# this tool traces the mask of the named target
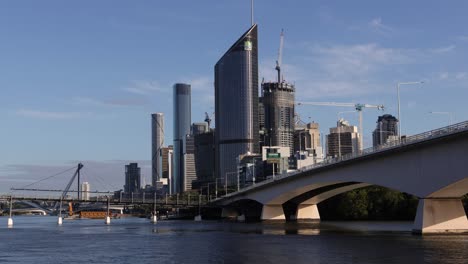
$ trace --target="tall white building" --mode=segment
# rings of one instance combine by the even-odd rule
[[[87,182],[83,182],[81,185],[81,196],[83,200],[88,201],[89,201],[90,197],[90,184]]]

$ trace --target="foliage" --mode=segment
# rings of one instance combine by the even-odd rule
[[[411,195],[376,186],[371,186],[364,188],[358,189],[341,194],[319,204],[320,211],[322,219],[329,220],[413,220],[415,216],[417,207],[418,199]]]

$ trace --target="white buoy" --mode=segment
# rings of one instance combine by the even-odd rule
[[[202,221],[202,216],[201,215],[197,215],[196,217],[195,215],[194,221]]]
[[[57,223],[58,225],[62,225],[63,221],[63,220],[61,216],[59,216],[58,219]]]
[[[151,218],[151,223],[156,224],[157,222],[157,216],[156,215],[152,215]]]
[[[110,216],[106,216],[105,220],[105,224],[109,225],[111,221]]]
[[[13,227],[13,220],[10,216],[8,219],[8,227],[11,228]]]

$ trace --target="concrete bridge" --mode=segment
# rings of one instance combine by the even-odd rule
[[[321,163],[293,173],[277,176],[273,179],[262,182],[218,199],[214,203],[223,207],[223,216],[246,215],[250,214],[249,210],[261,210],[261,220],[286,220],[283,208],[286,204],[293,204],[297,207],[295,215],[296,219],[320,219],[317,204],[340,193],[371,185],[376,185],[411,194],[419,198],[419,202],[413,228],[414,233],[461,232],[468,232],[468,221],[460,198],[468,192],[468,121],[461,123],[413,136],[376,148],[367,149],[362,152],[345,156],[330,162]]]

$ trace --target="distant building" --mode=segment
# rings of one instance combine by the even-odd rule
[[[164,144],[164,118],[163,113],[156,113],[151,115],[152,119],[152,182],[151,184],[156,187],[156,182],[159,181],[162,176],[161,167],[161,149]]]
[[[330,128],[330,133],[327,137],[327,156],[337,157],[337,156],[351,153],[358,152],[360,144],[360,136],[358,132],[358,128],[355,126],[351,126],[348,122],[341,118],[337,123],[337,128]]]
[[[81,185],[81,198],[86,201],[88,201],[90,198],[90,184],[87,182],[83,182]]]
[[[307,166],[304,164],[315,163],[323,161],[323,151],[321,141],[321,136],[318,123],[313,122],[304,125],[296,126],[294,134],[294,148],[296,159],[302,159],[300,160],[311,159],[306,162],[298,162],[299,167]]]
[[[169,158],[169,154],[172,154],[173,147],[171,144],[170,146],[161,148],[161,166],[162,178],[168,179],[173,177],[170,177],[170,172],[171,172],[170,168],[172,168],[172,162]]]
[[[259,99],[258,109],[259,113],[259,142],[260,148],[268,144],[266,143],[266,137],[267,135],[265,131],[265,110],[263,100],[263,94]]]
[[[264,175],[275,175],[286,173],[289,169],[290,149],[289,147],[275,146],[263,146],[262,149],[262,161],[264,161]]]
[[[214,172],[215,170],[215,161],[214,163],[215,155],[214,131],[210,131],[210,132],[194,135],[195,155],[195,165],[197,177],[196,181],[192,182],[192,189],[199,189],[203,186],[205,186],[209,183],[213,183],[215,180]]]
[[[183,192],[187,191],[192,190],[192,182],[196,180],[197,176],[195,166],[195,152],[194,137],[191,135],[186,135],[186,140],[185,151],[183,155],[184,166],[183,183],[184,181]]]
[[[257,154],[260,150],[259,146],[258,77],[258,56],[257,33],[257,25],[255,24],[242,35],[228,50],[215,65],[215,110],[216,134],[215,138],[216,150],[216,173],[217,177],[222,179],[229,173],[235,173],[237,169],[237,164],[236,159],[241,155],[249,152]]]
[[[388,114],[383,115],[378,117],[376,129],[373,132],[373,145],[374,147],[379,145],[384,144],[389,141],[394,140],[399,137],[398,136],[398,128],[399,122],[397,118],[389,114]]]
[[[293,141],[295,121],[294,118],[295,92],[294,84],[293,85],[283,81],[281,83],[273,82],[262,83],[264,114],[264,120],[266,139],[264,143],[265,146],[279,146],[288,147],[291,155],[293,154],[294,150]]]
[[[173,135],[174,145],[174,176],[172,180],[172,193],[180,193],[184,191],[186,184],[184,180],[186,174],[185,169],[184,155],[186,146],[185,145],[186,136],[190,134],[191,126],[191,86],[187,84],[178,83],[174,85],[174,96],[173,101],[174,113],[174,117],[173,121],[174,125]]]
[[[192,135],[196,135],[205,133],[209,132],[208,122],[200,122],[198,123],[194,123],[193,122],[191,132],[192,130]]]
[[[127,193],[136,193],[140,192],[141,188],[141,171],[139,167],[138,168],[138,163],[131,163],[127,165],[125,165],[125,179],[124,192]]]

